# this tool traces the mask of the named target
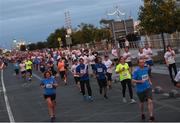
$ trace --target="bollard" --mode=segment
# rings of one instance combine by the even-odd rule
[[[169,97],[177,97],[178,93],[178,91],[174,89],[172,89],[169,93]]]
[[[156,86],[154,90],[154,93],[159,94],[163,93],[163,90],[161,86]]]

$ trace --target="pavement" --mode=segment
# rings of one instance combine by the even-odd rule
[[[121,85],[119,82],[113,84],[113,88],[110,90],[108,92],[109,99],[105,99],[99,94],[98,85],[95,79],[91,77],[90,81],[94,98],[94,101],[90,103],[83,101],[82,96],[77,89],[72,75],[68,72],[68,84],[66,87],[59,78],[60,85],[57,89],[57,109],[56,122],[99,122],[97,121],[105,122],[140,122],[140,112],[139,107],[137,103],[133,104],[128,103],[130,102],[128,93],[126,95],[128,102],[123,104],[122,100]],[[42,95],[43,90],[39,87],[40,81],[41,76],[42,76],[40,72],[34,71],[32,82],[16,78],[13,74],[14,73],[12,65],[10,65],[4,71],[3,79],[1,75],[0,92],[0,122],[9,122],[9,112],[7,110],[6,106],[6,102],[4,98],[4,93],[2,87],[2,81],[4,82],[6,90],[6,94],[8,98],[10,109],[12,113],[10,117],[13,117],[15,122],[46,122],[50,121],[49,119],[47,105]],[[166,95],[162,94],[157,94],[153,93],[154,105],[154,110],[156,121],[167,122],[180,122],[180,116],[179,118],[180,110],[180,96],[175,97],[171,98]],[[164,93],[168,93],[172,89],[176,89],[179,93],[179,89],[175,88],[170,81],[169,76],[161,74],[154,73],[152,77],[153,87],[160,86],[164,89]],[[138,100],[135,92],[133,88],[134,94],[134,98],[138,101]],[[148,111],[146,113],[147,120],[148,122]],[[147,106],[145,110],[147,111]]]

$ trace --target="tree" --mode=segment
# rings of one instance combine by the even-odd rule
[[[26,45],[20,45],[20,51],[26,51]]]
[[[176,31],[178,26],[176,25],[180,25],[180,21],[176,21],[176,17],[179,15],[179,11],[177,7],[176,6],[175,2],[172,0],[145,0],[145,5],[140,7],[139,18],[140,22],[140,26],[141,32],[143,32],[148,35],[153,34],[161,34],[162,39],[164,48],[164,53],[166,45],[164,39],[164,33],[172,33]]]
[[[50,34],[47,39],[47,46],[50,48],[59,48],[60,47],[59,44],[58,39],[60,36],[63,45],[65,48],[66,44],[66,37],[65,39],[66,35],[66,30],[63,26],[62,28],[58,29],[55,30],[55,32]]]
[[[72,41],[74,45],[79,44],[81,44],[83,41],[82,35],[82,31],[78,30],[80,31],[73,32],[72,35]]]
[[[80,43],[90,43],[94,41],[95,37],[95,33],[96,27],[93,26],[95,25],[82,23],[79,25],[78,26],[80,31],[82,31],[82,42]]]
[[[109,43],[110,41],[111,38],[112,40],[112,33],[110,29],[110,25],[114,20],[113,19],[109,20],[105,19],[101,19],[99,23],[100,23],[103,30],[103,39],[106,39]]]
[[[30,43],[32,44],[27,45],[27,49],[31,51],[38,49],[37,48],[35,43]]]
[[[43,49],[47,47],[47,42],[37,42],[36,47],[38,49]]]

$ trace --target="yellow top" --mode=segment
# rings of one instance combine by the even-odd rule
[[[26,68],[27,69],[25,70],[32,69],[32,62],[29,60],[25,62]]]
[[[129,71],[129,67],[127,63],[126,62],[123,66],[123,64],[119,64],[116,66],[116,70],[114,70],[120,74],[120,81],[122,81],[126,79],[131,79],[131,75]],[[124,70],[123,71],[123,69],[124,69]]]

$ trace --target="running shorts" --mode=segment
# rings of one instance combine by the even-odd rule
[[[47,98],[51,98],[51,101],[54,101],[56,98],[56,94],[49,95],[45,95],[44,93],[44,98],[47,99]]]
[[[144,102],[148,100],[146,99],[150,99],[148,98],[152,99],[152,90],[153,89],[149,88],[148,89],[144,91],[139,93],[139,91],[137,94],[140,101],[140,102]]]
[[[107,82],[106,79],[102,80],[99,79],[97,80],[100,87],[106,87],[107,86]]]
[[[107,79],[108,81],[112,81],[112,73],[107,73],[109,72],[106,73]]]

